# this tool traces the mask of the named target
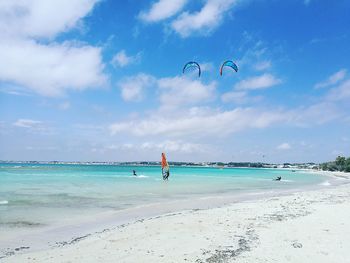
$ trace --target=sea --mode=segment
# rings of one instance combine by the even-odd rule
[[[70,164],[46,164],[0,163],[0,249],[3,253],[17,246],[25,246],[30,238],[33,244],[33,234],[40,241],[43,235],[48,238],[44,242],[61,242],[68,238],[67,231],[75,236],[85,233],[93,225],[97,232],[99,224],[113,225],[118,223],[124,223],[132,219],[139,219],[172,211],[171,207],[178,209],[189,209],[204,208],[210,203],[210,199],[218,201],[214,205],[223,204],[225,200],[236,201],[261,195],[297,191],[312,187],[330,185],[330,178],[310,172],[281,169],[265,169],[206,167],[193,167],[171,166],[169,181],[163,181],[160,166],[137,166]],[[282,181],[273,181],[278,176],[282,177]],[[135,169],[137,176],[132,175]],[[123,219],[118,222],[118,217]],[[83,228],[84,224],[89,227]]]

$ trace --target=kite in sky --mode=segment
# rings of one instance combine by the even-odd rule
[[[238,71],[238,67],[233,61],[229,60],[228,60],[226,61],[222,64],[222,65],[220,69],[220,74],[222,77],[222,72],[224,67],[229,67],[236,71],[237,73]]]
[[[197,68],[198,70],[198,75],[200,78],[201,74],[201,70],[200,65],[196,62],[193,61],[186,63],[183,69],[183,73],[184,73],[190,68]]]

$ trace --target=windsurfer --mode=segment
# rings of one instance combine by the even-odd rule
[[[170,173],[169,169],[169,165],[168,164],[164,153],[161,154],[162,158],[161,162],[162,172],[163,180],[168,180]]]
[[[164,176],[163,175],[163,180],[168,180],[169,174],[170,176],[169,170],[166,170]]]

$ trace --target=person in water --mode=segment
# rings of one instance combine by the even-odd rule
[[[281,181],[281,176],[279,176],[275,179],[273,180],[277,181]]]
[[[167,170],[164,175],[163,178],[163,180],[168,180],[168,178],[170,174],[169,170]]]
[[[134,171],[133,169],[133,176],[137,176],[135,169]]]

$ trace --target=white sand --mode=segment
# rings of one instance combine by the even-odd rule
[[[219,208],[204,210],[180,212],[140,221],[99,234],[95,234],[69,245],[33,252],[20,251],[19,253],[1,260],[1,262],[187,262],[321,262],[349,262],[350,236],[350,185],[344,185],[334,188],[298,193],[288,196],[270,198],[262,200],[239,203]]]
[[[100,233],[91,235],[71,244],[35,252],[23,250],[13,255],[0,260],[2,262],[299,262],[334,262],[341,263],[350,262],[349,250],[350,246],[350,184],[306,192],[296,193],[292,195],[238,203],[223,207],[205,210],[186,211],[143,220]]]

